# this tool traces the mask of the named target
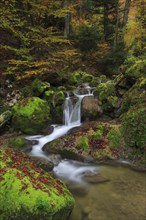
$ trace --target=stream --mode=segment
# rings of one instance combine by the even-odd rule
[[[64,159],[66,160],[61,160],[59,164],[54,167],[53,171],[55,176],[63,180],[67,184],[75,199],[75,206],[69,220],[146,220],[146,177],[145,173],[137,172],[117,164],[116,166],[112,166],[91,164],[75,161]],[[52,133],[48,135],[44,136],[39,135],[26,137],[25,139],[38,141],[34,146],[30,154],[32,156],[41,157],[51,161],[51,155],[47,156],[42,150],[43,146],[47,143],[52,141],[66,134],[69,130],[73,128],[81,125],[81,105],[82,99],[86,96],[93,96],[92,88],[88,84],[84,84],[84,90],[87,91],[83,94],[77,91],[74,95],[79,99],[74,104],[69,96],[65,99],[64,110],[64,125],[59,126],[57,125],[53,125],[54,129]],[[85,176],[87,175],[92,176],[99,174],[109,180],[98,183],[90,183],[90,181],[86,181]]]
[[[92,184],[82,185],[81,183],[73,185],[69,183],[69,187],[73,194],[75,199],[75,206],[69,220],[146,220],[146,176],[144,173],[140,173],[119,165],[120,166],[105,166],[103,165],[98,167],[99,172],[104,176],[110,180],[104,183]]]

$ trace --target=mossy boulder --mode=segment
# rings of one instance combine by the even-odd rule
[[[46,172],[41,169],[37,168],[25,154],[9,148],[0,150],[0,154],[1,164],[0,169],[1,173],[0,180],[0,205],[1,209],[0,214],[0,220],[21,220],[33,220],[31,219],[40,220],[56,220],[60,219],[64,220],[68,219],[69,216],[74,204],[74,200],[71,194],[68,190],[64,183],[58,179],[54,179],[52,175]]]
[[[47,102],[37,97],[32,97],[30,98],[26,98],[22,100],[17,104],[13,107],[13,112],[12,125],[16,131],[17,130],[18,130],[27,134],[34,134],[42,132],[43,129],[47,126],[51,119],[49,106]]]

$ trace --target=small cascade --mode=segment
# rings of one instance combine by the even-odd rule
[[[48,143],[65,135],[69,130],[73,128],[81,125],[81,105],[82,99],[86,96],[93,96],[93,92],[89,85],[85,84],[81,87],[83,88],[78,88],[78,91],[73,93],[76,99],[77,97],[77,101],[74,101],[73,98],[68,95],[65,101],[64,106],[63,115],[64,113],[64,125],[58,126],[60,125],[52,125],[54,129],[52,133],[48,135],[44,136],[39,135],[26,137],[26,139],[31,140],[36,140],[37,142],[38,143],[34,145],[30,154],[31,156],[35,156],[44,158],[51,161],[51,157],[45,155],[45,154],[42,150],[43,146]],[[90,166],[90,170],[88,166],[84,169],[85,168],[80,168],[76,173],[75,168],[76,167],[73,168],[73,164],[69,165],[69,162],[67,162],[67,166],[73,169],[75,172],[72,176],[72,179],[76,180],[77,176],[76,174],[82,173],[82,171],[85,171],[94,170],[95,168],[92,169]],[[66,170],[66,162],[62,161],[62,163],[54,168],[54,172],[59,175],[63,172],[65,176],[64,170],[65,171],[64,169],[60,172],[60,167],[64,166]]]
[[[78,97],[78,101],[74,104],[72,102],[71,98],[69,97],[66,98],[65,102],[64,113],[65,125],[68,126],[80,126],[81,122],[81,102],[84,96],[79,95]]]
[[[81,105],[82,99],[86,96],[93,96],[93,93],[91,93],[91,90],[88,84],[86,84],[81,87],[80,89],[80,86],[76,92],[74,92],[74,98],[73,97],[70,97],[68,92],[66,99],[65,100],[63,113],[64,117],[64,124],[60,126],[58,125],[52,125],[53,127],[53,131],[51,134],[44,136],[39,136],[39,135],[27,137],[26,139],[31,140],[35,140],[39,143],[38,144],[33,146],[33,148],[31,152],[31,155],[35,156],[46,157],[43,151],[42,152],[42,147],[47,143],[52,141],[66,134],[71,128],[76,127],[81,125]],[[80,94],[82,90],[84,90],[84,94]],[[76,102],[75,99],[74,99],[75,97],[77,100]]]

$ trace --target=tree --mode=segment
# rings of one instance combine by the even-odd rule
[[[128,20],[128,16],[130,8],[131,2],[131,0],[125,0],[125,5],[123,19],[123,26],[125,26]]]

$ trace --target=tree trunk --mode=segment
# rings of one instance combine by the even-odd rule
[[[64,35],[66,37],[68,37],[70,33],[70,14],[67,12],[65,16],[65,22]],[[69,2],[69,0],[64,0],[64,7],[67,7]]]
[[[118,40],[118,36],[119,22],[119,1],[117,1],[116,8],[116,20],[115,29],[114,38],[113,47],[113,51],[115,51],[117,46]]]
[[[131,0],[125,0],[125,5],[123,19],[123,26],[125,26],[128,20],[128,16],[130,8],[131,2]]]
[[[109,9],[107,4],[104,4],[104,22],[103,20],[104,26],[104,36],[105,42],[107,40],[108,36],[108,26],[109,22],[108,17],[108,11]]]

